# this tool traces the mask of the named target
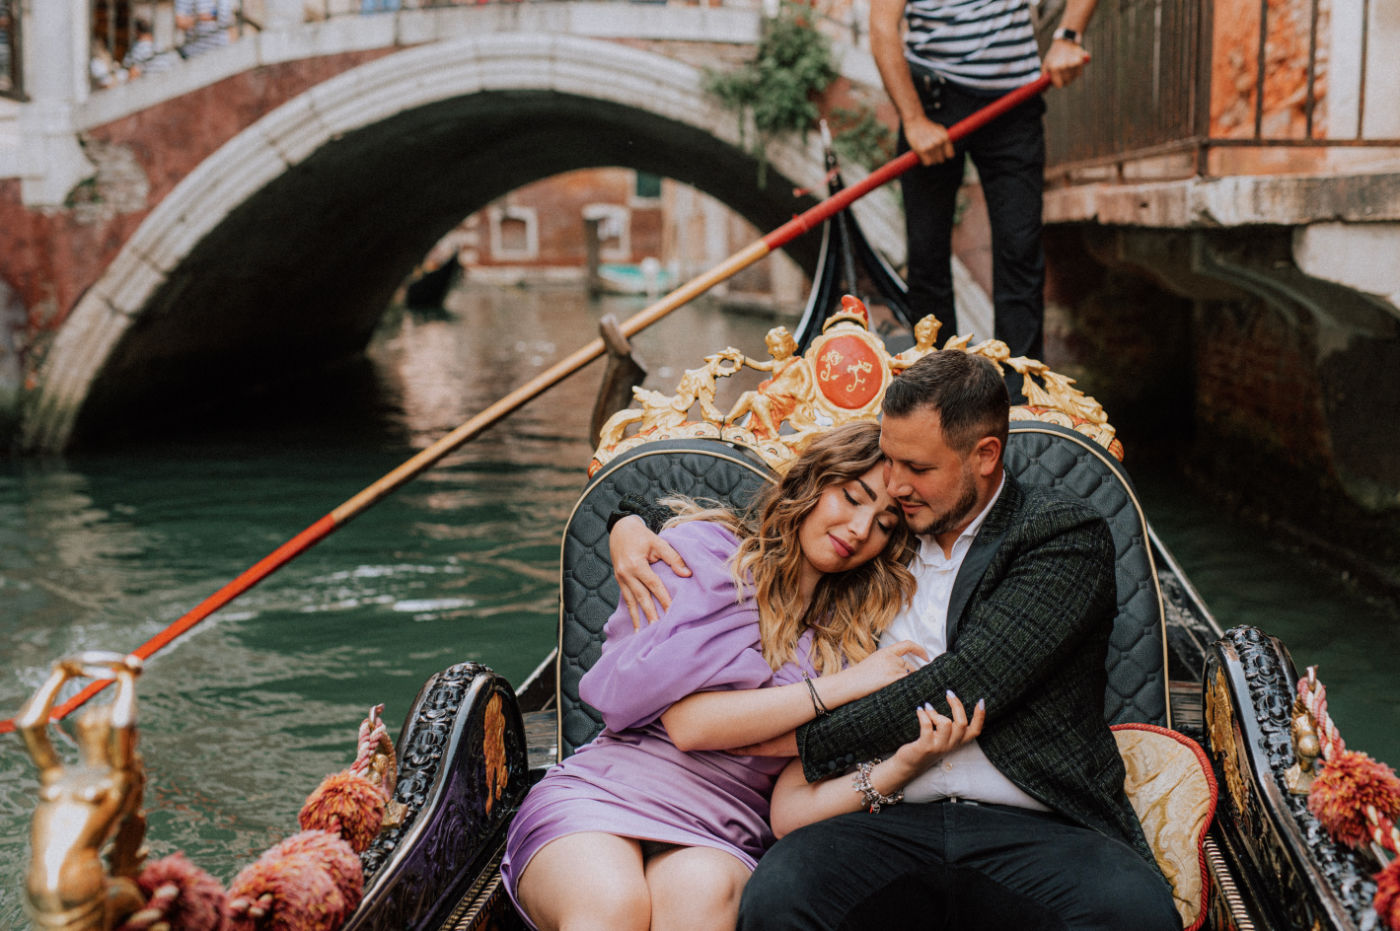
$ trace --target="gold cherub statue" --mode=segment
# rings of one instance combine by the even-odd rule
[[[141,670],[140,658],[106,652],[86,652],[57,662],[50,676],[23,707],[15,722],[41,777],[40,799],[31,826],[31,859],[26,880],[25,907],[38,928],[72,931],[106,931],[117,926],[143,907],[145,899],[135,881],[144,859],[145,818],[141,808],[145,777],[142,762],[137,752],[135,681]],[[66,767],[50,742],[48,727],[55,700],[64,683],[79,677],[116,680],[115,699],[108,705],[87,711],[76,723],[81,762]],[[108,864],[104,866],[102,852],[109,843]]]
[[[817,426],[812,409],[814,391],[812,375],[806,359],[796,354],[796,340],[784,325],[768,330],[765,341],[771,360],[757,361],[736,352],[736,363],[773,374],[755,389],[741,394],[725,419],[730,425],[746,414],[752,414],[747,428],[759,441],[778,437],[780,425],[785,421],[799,433]]]
[[[917,321],[914,328],[915,345],[893,356],[890,360],[890,369],[896,373],[901,373],[916,361],[935,349],[935,344],[942,325],[936,317],[930,314]]]

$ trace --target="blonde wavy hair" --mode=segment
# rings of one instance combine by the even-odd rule
[[[877,649],[879,637],[912,594],[915,581],[906,566],[913,552],[914,536],[900,519],[882,551],[869,562],[842,573],[823,575],[804,611],[799,586],[803,558],[798,530],[828,487],[859,478],[881,463],[878,423],[861,422],[830,430],[813,439],[777,482],[764,488],[744,513],[714,504],[676,497],[662,500],[679,513],[666,526],[692,520],[708,520],[725,526],[741,540],[731,564],[739,599],[754,598],[758,609],[762,655],[774,670],[795,658],[797,644],[805,629],[813,632],[812,661],[817,673],[839,670],[844,663],[856,663]]]

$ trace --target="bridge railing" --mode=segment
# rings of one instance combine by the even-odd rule
[[[1325,0],[1118,0],[1099,4],[1086,45],[1094,56],[1081,81],[1048,97],[1047,158],[1049,176],[1062,178],[1103,169],[1121,171],[1126,163],[1151,159],[1193,174],[1248,173],[1304,164],[1322,148],[1400,145],[1400,134],[1389,114],[1400,106],[1400,97],[1382,76],[1384,49],[1377,40],[1380,7],[1392,0],[1357,0],[1343,5]],[[1050,10],[1042,25],[1046,44],[1059,16]]]
[[[19,0],[0,0],[0,97],[23,99],[21,27]]]
[[[168,70],[180,61],[227,44],[262,28],[259,15],[266,5],[260,0],[144,0],[89,0],[91,31],[89,75],[93,90],[109,87],[146,73]],[[306,22],[405,10],[430,9],[528,2],[533,0],[306,0],[300,5]],[[18,95],[20,73],[19,16],[21,0],[0,0],[0,95]],[[760,8],[766,0],[685,0],[690,5]],[[5,12],[13,10],[12,23],[6,43]],[[665,3],[669,0],[622,0],[635,3]],[[7,78],[6,65],[14,72]]]
[[[167,70],[182,60],[228,45],[253,27],[245,15],[243,0],[114,0],[90,0],[91,43],[89,57],[89,79],[94,89],[104,88],[150,73]]]
[[[415,9],[435,9],[505,3],[537,2],[537,0],[307,0],[304,6],[308,20],[317,20],[350,15],[357,15]],[[756,8],[762,4],[762,0],[692,0],[692,5]],[[639,4],[666,3],[668,0],[620,0]]]

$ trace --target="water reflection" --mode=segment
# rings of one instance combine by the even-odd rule
[[[152,854],[181,850],[224,881],[256,853],[296,829],[295,812],[319,778],[350,763],[357,723],[369,704],[382,701],[395,727],[424,678],[462,659],[484,661],[518,683],[552,646],[557,612],[558,530],[577,496],[590,450],[584,440],[601,366],[595,364],[480,437],[234,602],[151,663],[141,681],[143,750],[151,776],[148,797]],[[398,317],[376,343],[369,362],[315,378],[294,395],[207,433],[64,461],[0,464],[0,626],[6,660],[0,672],[0,713],[9,716],[43,679],[54,657],[84,649],[131,650],[318,517],[594,335],[602,312],[626,318],[643,303],[622,298],[593,304],[574,291],[455,291],[441,315]],[[1352,745],[1400,761],[1400,704],[1387,692],[1400,651],[1395,625],[1383,611],[1320,583],[1318,574],[1200,506],[1169,476],[1139,476],[1150,514],[1224,624],[1256,623],[1287,639],[1300,663],[1322,660],[1331,703]],[[654,387],[670,389],[702,350],[734,345],[758,354],[771,321],[728,315],[702,305],[682,310],[634,340]],[[0,875],[0,928],[22,925],[18,892],[36,786],[32,768],[13,737],[0,740]]]

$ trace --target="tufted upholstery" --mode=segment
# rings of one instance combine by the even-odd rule
[[[637,492],[652,500],[670,494],[714,499],[727,504],[744,504],[772,473],[760,459],[736,446],[716,440],[692,439],[651,442],[610,461],[587,485],[568,522],[561,553],[561,614],[558,675],[559,697],[559,750],[563,759],[601,730],[601,717],[578,698],[578,681],[600,654],[604,625],[620,599],[609,557],[606,521],[624,495]]]
[[[1121,465],[1096,443],[1069,429],[1045,423],[1013,422],[1004,462],[1009,472],[1024,484],[1046,485],[1063,490],[1097,509],[1109,523],[1117,550],[1118,613],[1110,643],[1105,711],[1109,724],[1136,722],[1169,727],[1165,665],[1165,631],[1162,604],[1144,518],[1132,486]]]
[[[560,648],[558,666],[560,755],[566,757],[602,729],[598,714],[578,699],[578,681],[600,653],[603,626],[619,600],[608,554],[606,520],[624,494],[639,493],[652,498],[672,493],[743,504],[771,473],[761,461],[737,447],[714,440],[672,440],[647,444],[613,460],[589,483],[568,522],[562,547]],[[1008,470],[1024,483],[1060,487],[1098,509],[1109,522],[1117,545],[1119,610],[1109,656],[1105,714],[1110,723],[1137,722],[1167,726],[1164,629],[1160,598],[1144,522],[1132,487],[1120,465],[1092,441],[1068,429],[1040,423],[1014,423],[1005,459]]]

